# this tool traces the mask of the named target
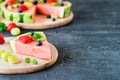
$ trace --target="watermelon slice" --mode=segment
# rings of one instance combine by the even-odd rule
[[[18,54],[23,55],[34,57],[39,59],[50,60],[51,60],[51,56],[49,47],[48,42],[44,33],[42,32],[34,32],[40,34],[42,37],[39,39],[42,41],[42,45],[40,46],[36,45],[37,41],[38,40],[33,40],[31,43],[27,44],[23,43],[19,40],[20,36],[21,36],[25,35],[30,36],[31,33],[29,32],[30,33],[26,33],[16,37],[10,41],[10,44],[12,51]]]

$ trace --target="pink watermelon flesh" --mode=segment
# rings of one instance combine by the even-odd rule
[[[16,40],[15,41],[16,53],[29,56],[34,57],[41,59],[47,60],[51,60],[51,56],[49,46],[48,47],[48,42],[46,41],[45,40],[42,44],[42,46],[38,46],[36,45],[36,41],[32,41],[34,42],[27,44],[21,43],[18,39]]]
[[[46,15],[47,14],[53,15],[54,14],[58,16],[59,16],[60,11],[61,7],[55,7],[48,3],[47,3],[43,5],[42,4],[38,4],[37,6],[37,10],[38,12]]]
[[[60,13],[62,7],[63,8],[64,7],[69,3],[65,2],[65,6],[60,7],[62,6],[54,6],[49,3],[43,4],[45,5],[39,4],[37,6],[37,10],[38,12],[43,14],[46,15],[48,14],[52,15],[56,15],[56,16],[60,17],[60,15],[61,11]]]

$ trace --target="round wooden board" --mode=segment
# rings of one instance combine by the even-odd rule
[[[58,52],[56,48],[55,49],[55,45],[54,47],[50,42],[49,45],[51,52],[52,56],[52,60],[50,61],[43,60],[39,60],[39,64],[37,65],[32,65],[32,63],[30,64],[25,63],[24,61],[18,64],[11,64],[0,59],[0,74],[18,74],[29,73],[41,70],[49,67],[53,65],[57,60],[58,56]],[[7,42],[2,45],[0,45],[0,49],[3,49],[7,51],[11,52],[10,47],[8,41],[12,38],[7,38],[5,39],[6,41]],[[22,56],[23,58],[23,55],[19,55],[20,58]],[[19,56],[15,54],[17,53],[12,53],[17,56]]]
[[[58,27],[65,25],[71,22],[72,21],[74,16],[72,12],[71,13],[68,17],[67,17],[63,19],[57,19],[56,21],[52,21],[52,19],[47,19],[45,15],[36,15],[35,18],[35,22],[32,24],[16,23],[18,27],[22,28],[23,29],[46,29]],[[3,19],[1,19],[1,22],[3,22],[7,24],[7,26],[10,22],[10,21]]]

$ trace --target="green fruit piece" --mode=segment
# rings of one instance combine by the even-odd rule
[[[6,31],[6,25],[4,23],[0,23],[0,31]]]
[[[60,2],[55,2],[51,4],[54,6],[60,6]]]
[[[32,62],[33,65],[37,65],[38,63],[39,62],[35,59],[33,59]]]
[[[34,33],[33,36],[34,39],[40,39],[41,37],[42,36],[38,33]]]
[[[44,0],[40,0],[40,4],[44,4]]]
[[[23,22],[26,23],[32,23],[33,22],[32,18],[32,14],[25,14],[23,18]]]
[[[51,18],[53,18],[57,19],[58,18],[57,15],[52,15]]]
[[[7,8],[11,10],[11,9],[15,8],[12,6],[8,6]]]
[[[13,6],[13,8],[19,8],[19,4],[15,4],[11,6]]]
[[[33,2],[33,0],[28,0],[29,2]]]
[[[25,2],[24,5],[25,5],[29,8],[31,8],[33,4],[30,2]]]
[[[0,59],[1,57],[1,56],[5,51],[1,49],[0,50]]]
[[[42,33],[39,34],[41,35],[40,39],[38,39],[36,40],[45,41],[46,40],[46,36]]]
[[[11,34],[15,36],[20,34],[21,32],[19,28],[14,28],[10,31],[11,33]]]
[[[11,54],[10,52],[4,52],[3,54],[2,52],[1,59],[3,59],[4,61],[8,61],[8,57],[12,55]]]
[[[16,64],[20,61],[19,60],[16,56],[12,55],[8,57],[8,62],[12,64]]]
[[[2,27],[0,27],[0,32],[3,32],[4,30],[4,28]]]
[[[30,63],[30,58],[25,58],[25,63]]]

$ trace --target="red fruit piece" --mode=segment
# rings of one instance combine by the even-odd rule
[[[19,8],[23,11],[28,10],[28,7],[25,5],[20,5],[20,7]]]
[[[0,44],[3,44],[5,42],[4,38],[2,34],[0,34]]]
[[[10,23],[7,28],[7,31],[10,32],[11,30],[12,29],[16,27],[16,24],[14,23]]]
[[[32,37],[28,36],[21,36],[19,37],[19,41],[20,41],[25,44],[31,43],[33,41]]]
[[[59,0],[51,0],[51,2],[57,2]]]
[[[8,0],[7,3],[8,5],[12,5],[16,3],[15,0]]]

